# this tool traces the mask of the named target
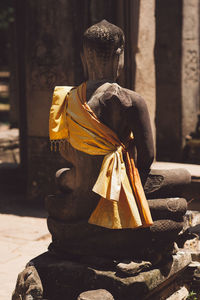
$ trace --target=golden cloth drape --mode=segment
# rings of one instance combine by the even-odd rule
[[[52,104],[50,112],[49,129],[50,140],[53,142],[66,140],[76,149],[91,155],[105,155],[98,178],[92,190],[101,196],[101,198],[96,208],[89,218],[89,223],[108,228],[115,229],[145,227],[149,226],[153,223],[148,205],[140,179],[138,171],[135,166],[133,158],[131,158],[128,151],[113,131],[105,125],[100,122],[89,106],[86,101],[86,83],[82,83],[78,88],[64,87],[56,87],[54,91]]]

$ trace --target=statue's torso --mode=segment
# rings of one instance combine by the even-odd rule
[[[87,102],[90,107],[94,112],[99,120],[113,130],[117,135],[122,142],[127,141],[131,131],[126,116],[128,107],[131,107],[132,103],[132,100],[129,93],[124,89],[115,83],[104,83],[98,82],[87,83]]]
[[[77,150],[73,148],[70,144],[65,148],[61,148],[61,155],[66,159],[66,167],[70,168],[66,175],[65,185],[73,191],[69,197],[69,201],[73,203],[71,207],[71,213],[74,209],[74,216],[82,218],[87,218],[93,210],[97,204],[100,197],[91,191],[96,181],[99,174],[102,162],[104,157],[99,155],[93,156]],[[123,142],[127,141],[131,131],[128,127],[126,115],[126,110],[128,105],[131,106],[131,100],[129,95],[125,93],[121,87],[115,83],[104,83],[103,85],[98,82],[90,84],[87,84],[87,102],[99,120],[113,130],[118,135],[119,139]],[[77,212],[76,207],[79,208]]]

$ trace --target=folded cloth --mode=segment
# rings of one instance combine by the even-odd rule
[[[104,155],[104,158],[99,175],[92,191],[102,196],[96,208],[89,218],[89,223],[100,226],[112,229],[147,227],[153,224],[147,200],[146,199],[138,171],[130,154],[129,150],[119,139],[114,131],[99,121],[95,114],[86,102],[86,83],[84,82],[78,88],[66,87],[56,87],[54,91],[52,104],[50,112],[49,125],[49,133],[52,144],[61,143],[66,140],[76,149],[91,155]]]

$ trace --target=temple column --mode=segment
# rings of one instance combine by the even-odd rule
[[[154,0],[140,0],[139,17],[138,42],[137,51],[135,57],[136,64],[135,79],[135,91],[139,93],[146,101],[150,115],[152,129],[153,131],[154,139],[155,141],[155,70],[154,55],[155,33],[155,16],[154,18],[155,10],[155,5]]]
[[[85,28],[88,26],[88,18],[87,1],[59,1],[47,0],[42,1],[36,0],[27,0],[23,9],[18,11],[17,21],[20,21],[20,11],[23,11],[24,26],[23,31],[25,31],[21,45],[19,45],[19,54],[24,53],[23,57],[19,55],[24,67],[23,74],[20,74],[21,90],[24,98],[19,101],[23,102],[20,108],[21,119],[21,124],[24,116],[25,120],[22,125],[22,134],[21,139],[24,165],[26,166],[24,175],[27,179],[27,197],[29,201],[37,201],[42,202],[45,195],[54,190],[54,174],[60,167],[64,165],[60,157],[59,153],[51,153],[48,136],[48,120],[53,90],[56,85],[75,85],[80,83],[83,79],[83,73],[81,63],[80,54],[81,41],[80,37]]]
[[[156,0],[156,44],[155,51],[156,73],[156,117],[157,139],[157,159],[168,161],[181,161],[182,157],[182,152],[185,140],[185,136],[195,129],[195,124],[197,120],[197,112],[199,109],[199,0],[172,0],[164,1]]]
[[[18,74],[14,75],[19,82],[19,88],[18,95],[19,99],[20,129],[21,155],[28,200],[42,202],[45,196],[53,191],[55,187],[54,182],[54,175],[57,170],[66,165],[59,153],[51,153],[48,136],[48,125],[49,111],[52,99],[53,90],[55,86],[64,85],[78,85],[84,80],[80,54],[82,42],[82,35],[85,29],[89,27],[92,23],[100,21],[104,17],[112,21],[114,17],[114,9],[113,11],[114,0],[105,1],[87,0],[83,1],[75,0],[62,1],[44,0],[42,2],[38,0],[15,1],[16,9],[17,37],[18,66],[17,70]]]
[[[156,19],[156,32],[155,55],[156,77],[156,133],[157,155],[157,160],[174,161],[180,160],[181,148],[181,73],[182,31],[182,1],[178,0],[172,0],[164,1],[156,0],[156,7],[155,11]]]
[[[182,145],[184,145],[186,135],[195,130],[195,126],[197,121],[197,113],[200,107],[199,98],[200,89],[199,84],[199,0],[183,0],[183,17],[182,40]]]

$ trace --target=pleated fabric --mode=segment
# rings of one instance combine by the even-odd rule
[[[93,189],[93,191],[101,196],[100,200],[96,208],[92,213],[89,219],[89,223],[100,226],[112,229],[147,227],[153,224],[147,200],[146,199],[138,171],[134,163],[134,159],[130,155],[128,148],[121,142],[113,130],[100,122],[89,106],[86,101],[86,83],[84,82],[78,88],[66,87],[56,87],[54,91],[52,104],[50,112],[49,125],[49,133],[52,143],[67,141],[76,149],[91,155],[104,155],[104,158],[99,175]]]

